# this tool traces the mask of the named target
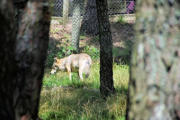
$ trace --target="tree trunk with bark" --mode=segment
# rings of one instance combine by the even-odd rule
[[[1,17],[0,24],[0,34],[1,32],[0,39],[1,40],[0,47],[1,48],[0,55],[0,98],[0,113],[1,119],[6,120],[13,120],[15,117],[15,112],[13,104],[14,103],[13,94],[12,94],[15,88],[14,84],[16,84],[16,75],[15,71],[17,71],[17,67],[16,66],[14,50],[15,50],[15,41],[16,35],[14,30],[13,32],[13,29],[15,25],[15,21],[13,17],[14,16],[13,5],[9,3],[11,2],[8,0],[1,0],[0,3],[0,19]]]
[[[67,25],[65,24],[68,22],[69,8],[69,0],[63,0],[63,25]]]
[[[136,30],[136,43],[133,49],[132,54],[130,73],[129,92],[128,100],[127,113],[126,119],[129,120],[180,120],[180,1],[176,0],[156,1],[158,0],[139,0],[136,5],[137,19],[135,28]]]
[[[113,72],[112,51],[112,38],[110,28],[109,17],[107,13],[108,13],[107,0],[96,0],[97,10],[97,14],[99,25],[99,32],[100,50],[100,91],[103,96],[107,96],[115,92],[115,89],[113,83]]]
[[[1,20],[0,24],[1,40],[3,40],[2,44],[0,44],[1,49],[0,56],[0,64],[1,66],[0,71],[1,73],[0,78],[1,82],[0,87],[0,115],[2,120],[27,120],[31,119],[35,120],[38,119],[38,112],[40,93],[42,81],[44,70],[44,64],[46,56],[47,47],[48,47],[49,34],[50,16],[48,10],[48,4],[42,0],[37,1],[31,0],[27,1],[26,6],[17,22],[15,18],[14,8],[18,8],[19,4],[22,2],[17,0],[13,3],[17,5],[17,6],[13,6],[12,1],[8,0],[0,0],[0,12]],[[16,23],[19,23],[18,27]]]
[[[73,10],[72,25],[72,41],[71,39],[73,50],[74,48],[74,52],[77,53],[79,52],[79,45],[80,33],[81,19],[81,9],[83,1],[81,0],[73,0]]]
[[[85,12],[83,17],[81,29],[82,33],[84,33],[88,35],[97,35],[99,32],[99,28],[97,16],[96,0],[88,0],[87,3],[86,7],[85,8]]]

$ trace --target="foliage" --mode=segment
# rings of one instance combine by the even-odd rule
[[[98,35],[93,37],[93,42],[95,43],[99,43],[99,36]]]
[[[53,45],[49,44],[48,49],[48,54],[46,60],[46,64],[45,62],[46,67],[51,67],[54,61],[54,56],[55,58],[56,54],[58,51]]]
[[[60,46],[57,47],[54,45],[49,44],[48,53],[47,57],[46,64],[47,67],[51,67],[54,61],[55,56],[56,57],[59,58],[63,58],[64,57],[72,54],[74,50],[74,47],[70,45],[66,44],[63,45],[59,47]]]
[[[113,56],[114,62],[118,63],[119,64],[129,64],[130,59],[130,55],[131,51],[130,50],[132,49],[128,48],[122,48],[114,47],[113,50]]]
[[[86,53],[91,56],[92,59],[96,59],[99,58],[100,54],[100,52],[96,47],[90,46],[84,46],[86,47],[82,50],[85,54]]]

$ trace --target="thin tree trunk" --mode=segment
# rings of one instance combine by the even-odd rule
[[[97,13],[99,25],[99,30],[100,48],[100,91],[103,96],[107,96],[114,92],[115,91],[113,83],[113,74],[112,53],[112,38],[110,28],[109,18],[107,12],[108,14],[107,1],[108,0],[96,0],[97,9]]]
[[[67,25],[65,24],[68,22],[69,8],[69,0],[63,0],[63,25]]]
[[[15,71],[17,71],[17,67],[16,66],[14,50],[15,48],[15,41],[16,35],[14,30],[13,32],[13,29],[15,25],[15,21],[13,17],[14,15],[13,6],[10,0],[1,0],[0,3],[0,19],[1,17],[0,24],[0,34],[1,32],[0,39],[1,40],[0,47],[1,48],[0,55],[0,98],[0,116],[2,120],[14,120],[15,116],[15,110],[12,108],[14,107],[13,105],[14,99],[13,94],[12,94],[15,88],[14,84],[16,84],[16,75]]]
[[[80,33],[81,19],[81,6],[83,2],[82,0],[73,0],[73,10],[72,25],[72,45],[75,53],[78,53],[79,51],[79,45]]]
[[[127,114],[126,119],[129,120],[180,120],[180,13],[179,15],[180,7],[180,1],[176,0],[159,1],[155,0],[139,0],[136,5],[137,10],[136,33],[136,43],[132,53],[131,66],[130,74],[129,93],[128,99]]]
[[[49,35],[49,30],[50,18],[48,10],[48,4],[42,0],[37,1],[29,0],[26,5],[26,9],[22,13],[22,17],[20,17],[18,22],[14,22],[14,16],[15,16],[13,8],[13,4],[8,0],[0,0],[0,15],[2,18],[3,22],[0,22],[1,40],[3,40],[3,44],[0,44],[2,49],[0,53],[0,63],[2,66],[0,69],[1,74],[0,77],[1,82],[0,87],[0,115],[2,120],[27,120],[31,119],[35,120],[38,119],[38,110],[40,93],[42,81],[44,70],[44,65],[48,43]],[[16,23],[20,23],[18,27]],[[20,4],[20,2],[17,0],[17,3]]]

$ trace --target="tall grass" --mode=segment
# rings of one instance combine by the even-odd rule
[[[40,110],[39,115],[45,120],[124,120],[125,111],[126,107],[126,93],[128,85],[129,75],[129,67],[126,65],[122,65],[114,64],[113,70],[114,72],[114,85],[117,91],[116,94],[109,97],[105,100],[101,98],[99,91],[99,84],[100,86],[99,77],[99,61],[94,61],[91,69],[91,73],[89,78],[80,81],[77,73],[74,73],[72,77],[72,81],[70,81],[66,72],[58,72],[54,75],[49,74],[50,70],[48,69],[44,72],[46,73],[44,77],[43,84],[43,88],[41,93]]]

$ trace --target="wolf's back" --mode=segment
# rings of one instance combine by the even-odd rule
[[[90,66],[92,64],[92,60],[90,56],[89,55],[85,53],[81,53],[80,56],[81,54],[84,58],[85,56],[85,58]]]

